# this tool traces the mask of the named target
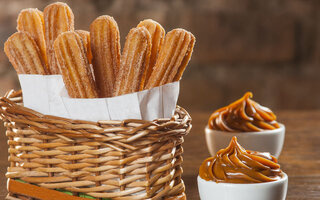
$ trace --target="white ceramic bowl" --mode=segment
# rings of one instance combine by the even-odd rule
[[[198,176],[198,187],[200,198],[202,200],[216,200],[214,199],[221,200],[285,200],[287,192],[288,182],[288,176],[283,172],[283,176],[280,180],[271,182],[261,183],[242,184],[226,183],[217,183],[213,181],[207,181],[203,179]]]
[[[239,133],[232,132],[228,132],[210,129],[206,125],[205,132],[206,142],[210,153],[213,157],[216,153],[216,152],[227,147],[231,140],[233,136],[236,136],[241,146],[248,150],[263,152],[270,152],[274,156],[278,158],[281,152],[283,146],[285,135],[285,126],[282,124],[280,124],[280,128],[273,130],[269,130],[258,132],[237,132]]]

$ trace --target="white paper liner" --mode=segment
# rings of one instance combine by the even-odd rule
[[[139,92],[108,98],[80,99],[70,98],[67,93],[61,75],[19,75],[20,84],[23,92],[24,106],[44,114],[68,118],[78,120],[96,121],[103,120],[116,120],[135,119],[152,120],[160,118],[170,118],[174,113],[179,94],[179,82],[170,83],[168,84]]]
[[[64,88],[64,83],[61,75],[39,75],[19,74],[19,78],[23,96],[24,106],[44,114],[49,115],[53,115],[63,117],[67,117],[69,116],[65,108],[60,95],[61,90]]]
[[[65,88],[64,87],[61,93],[61,97],[70,119],[74,119],[91,121],[108,120],[142,119],[151,121],[160,118],[170,118],[174,114],[179,94],[179,82],[174,82],[147,90],[115,97],[107,98],[81,99],[71,98],[69,97]]]

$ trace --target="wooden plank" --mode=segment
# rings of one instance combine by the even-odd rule
[[[15,194],[20,194],[25,196],[32,197],[37,199],[46,200],[68,199],[69,200],[87,200],[87,198],[78,197],[69,195],[55,190],[52,190],[45,188],[33,185],[20,182],[10,179],[9,178],[7,188],[8,186],[8,191],[9,191]]]

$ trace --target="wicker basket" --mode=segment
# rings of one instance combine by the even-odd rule
[[[6,175],[8,179],[8,189],[9,193],[7,199],[51,200],[74,199],[89,199],[80,197],[85,194],[101,200],[107,198],[114,200],[159,199],[186,199],[184,192],[185,188],[181,178],[182,170],[181,166],[183,149],[182,150],[183,137],[191,130],[191,116],[182,108],[177,106],[175,114],[171,119],[159,119],[152,121],[134,120],[93,122],[74,120],[44,115],[22,106],[21,92],[10,91],[0,99],[0,115],[7,129],[6,134],[8,138],[10,166]],[[60,191],[67,191],[72,194],[66,194]]]

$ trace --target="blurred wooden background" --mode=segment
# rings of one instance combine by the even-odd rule
[[[179,27],[189,30],[196,36],[197,40],[193,56],[181,83],[180,104],[190,112],[194,119],[194,128],[190,137],[186,137],[186,143],[185,162],[184,166],[185,170],[184,178],[188,188],[187,193],[197,194],[194,182],[198,167],[206,152],[202,131],[210,112],[237,99],[247,91],[252,91],[256,101],[275,110],[294,110],[298,109],[303,111],[292,111],[297,113],[307,110],[320,109],[320,0],[314,0],[198,0],[159,0],[155,1],[141,0],[67,0],[75,15],[75,25],[77,29],[88,29],[90,23],[97,17],[104,14],[111,15],[117,20],[120,30],[122,45],[130,28],[136,26],[142,19],[151,18],[162,24],[166,31]],[[292,136],[289,132],[284,151],[284,170],[288,172],[292,180],[288,194],[290,199],[298,199],[305,195],[307,200],[311,194],[317,199],[318,181],[316,173],[311,172],[307,167],[312,165],[311,160],[320,160],[311,154],[317,151],[317,134],[296,134]],[[55,1],[41,0],[0,0],[0,97],[11,88],[19,89],[19,83],[16,74],[3,52],[3,44],[10,35],[15,32],[16,18],[22,8],[36,7],[42,10],[45,6]],[[295,115],[290,112],[284,117],[280,115],[280,121],[289,122],[288,130],[297,131],[307,133],[310,128],[318,134],[317,127],[310,123],[316,119],[309,110],[307,115]],[[3,148],[0,154],[0,182],[3,186],[5,181],[4,173],[7,162],[6,139],[2,125],[0,122],[0,143]],[[298,175],[289,169],[297,169],[299,175],[308,173],[308,178],[295,180],[291,175]],[[307,139],[310,143],[303,150],[296,152]],[[6,187],[0,187],[0,198],[6,194]],[[305,165],[305,159],[310,160],[310,165]],[[193,161],[194,155],[199,158],[198,162]],[[288,145],[294,150],[288,152]],[[309,147],[310,154],[304,154]],[[303,123],[295,120],[304,119]],[[301,167],[296,160],[300,160]],[[290,140],[291,135],[294,140]],[[196,113],[205,113],[200,115]]]
[[[193,56],[181,84],[180,105],[190,110],[214,110],[242,96],[245,91],[253,91],[255,100],[273,109],[320,109],[320,103],[320,4],[319,0],[270,0],[266,1],[248,0],[177,0],[173,1],[167,0],[149,1],[143,0],[69,0],[67,2],[75,14],[75,25],[77,29],[88,29],[90,22],[99,16],[105,14],[113,16],[117,21],[120,29],[122,44],[130,28],[137,25],[141,19],[151,18],[161,23],[167,31],[180,26],[190,31],[196,36],[197,40]],[[54,1],[40,0],[0,0],[0,41],[1,45],[0,58],[0,95],[4,94],[9,88],[19,88],[17,77],[3,52],[3,43],[15,31],[17,15],[22,8],[36,7],[42,10],[45,6]]]

